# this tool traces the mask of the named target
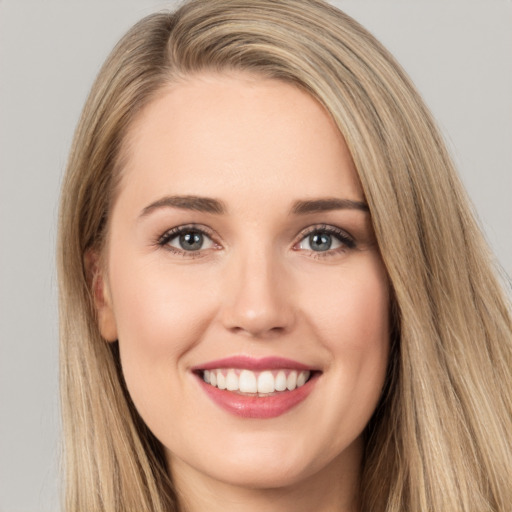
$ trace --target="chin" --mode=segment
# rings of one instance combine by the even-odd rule
[[[210,472],[210,477],[216,480],[232,486],[250,489],[280,489],[294,486],[300,483],[309,477],[311,470],[307,471],[308,468],[298,467],[282,461],[276,460],[266,463],[260,461],[249,463],[240,463],[228,460],[226,464],[220,467],[215,468],[215,472]]]
[[[217,445],[187,460],[194,470],[214,481],[238,488],[267,490],[291,488],[306,485],[317,477],[321,479],[330,474],[343,474],[344,468],[351,467],[354,461],[358,467],[362,451],[362,440],[358,438],[343,449],[332,444],[320,447],[309,441],[292,440],[293,432],[287,432],[285,436],[271,437],[266,436],[265,442],[258,436],[245,440],[233,438],[232,443],[225,443],[226,449],[219,453]],[[179,474],[180,468],[171,454],[170,461],[173,474]]]

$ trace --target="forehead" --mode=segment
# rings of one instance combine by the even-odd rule
[[[140,198],[153,199],[156,194],[189,194],[226,197],[244,204],[253,196],[285,200],[287,196],[314,197],[329,195],[362,200],[362,193],[352,159],[341,134],[323,107],[306,92],[288,83],[244,74],[205,74],[184,79],[167,87],[148,105],[133,124],[127,137],[119,194],[134,193]]]

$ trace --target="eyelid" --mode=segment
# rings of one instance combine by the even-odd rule
[[[330,255],[339,251],[345,251],[348,249],[354,249],[356,246],[356,242],[353,236],[351,235],[345,230],[329,224],[318,224],[309,227],[301,231],[293,245],[294,248],[307,237],[314,233],[326,233],[335,236],[343,245],[343,247],[325,251],[309,251],[315,253],[315,255],[320,257]]]
[[[325,257],[356,248],[356,242],[353,236],[345,230],[333,225],[325,224],[315,224],[302,230],[296,238],[292,247],[294,250],[314,253],[314,257]],[[177,237],[182,233],[193,231],[200,233],[210,239],[214,245],[213,249],[219,249],[223,246],[218,242],[220,238],[217,233],[207,226],[200,224],[189,223],[168,229],[155,240],[155,245],[166,249],[176,254],[191,258],[204,256],[206,251],[210,251],[213,248],[201,249],[194,251],[186,251],[169,245],[169,241]],[[341,247],[325,250],[327,251],[314,251],[297,247],[304,239],[314,233],[326,233],[335,237],[342,245]]]
[[[170,245],[169,242],[183,233],[190,232],[197,232],[210,239],[214,246],[213,249],[217,249],[221,247],[217,240],[219,238],[215,232],[210,228],[204,225],[200,224],[189,223],[187,224],[176,226],[167,230],[161,235],[156,238],[155,245],[156,245],[170,251],[171,252],[186,257],[195,258],[200,257],[205,255],[205,252],[210,250],[213,248],[201,249],[194,251],[186,251]]]
[[[158,237],[157,242],[160,243],[164,243],[170,239],[184,232],[189,231],[195,231],[206,235],[211,238],[215,236],[215,232],[206,226],[200,224],[188,223],[190,224],[179,225],[172,228],[166,230],[163,234]]]

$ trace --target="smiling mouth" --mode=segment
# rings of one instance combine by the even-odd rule
[[[285,392],[292,391],[305,385],[312,376],[312,372],[308,370],[299,370],[287,369],[254,371],[246,369],[232,368],[218,368],[220,369],[200,370],[199,375],[205,383],[220,390],[226,390],[241,395],[257,397],[266,397]]]
[[[257,358],[239,355],[208,362],[191,369],[202,389],[214,403],[232,415],[245,419],[270,419],[283,415],[305,401],[313,390],[323,372],[318,369],[314,369],[294,360],[280,357],[269,357]]]

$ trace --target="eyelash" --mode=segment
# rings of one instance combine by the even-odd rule
[[[302,250],[295,248],[308,237],[314,234],[325,234],[333,236],[342,244],[340,247],[323,251],[319,251],[307,250],[314,258],[318,259],[332,256],[356,248],[356,243],[353,237],[343,230],[334,226],[323,224],[321,225],[315,225],[305,229],[298,236],[296,240],[293,244],[293,248],[297,251]],[[182,234],[193,233],[200,234],[209,238],[217,249],[221,246],[214,241],[215,233],[207,227],[199,225],[190,224],[188,225],[178,226],[167,231],[157,239],[155,244],[175,254],[189,258],[196,258],[205,256],[203,248],[196,251],[187,251],[173,247],[168,243]]]
[[[157,245],[177,255],[190,258],[196,258],[204,256],[204,250],[190,251],[181,250],[169,245],[169,242],[182,234],[191,233],[196,233],[208,237],[212,242],[215,235],[213,231],[203,226],[192,224],[178,226],[167,231],[157,239]],[[213,242],[215,246],[220,247],[217,243]]]
[[[356,243],[353,237],[343,230],[334,226],[325,224],[312,226],[301,232],[296,243],[294,243],[294,248],[300,243],[308,237],[315,234],[327,234],[333,236],[341,243],[340,247],[333,249],[329,249],[325,251],[316,251],[310,250],[308,251],[313,257],[317,259],[330,257],[356,248]]]

